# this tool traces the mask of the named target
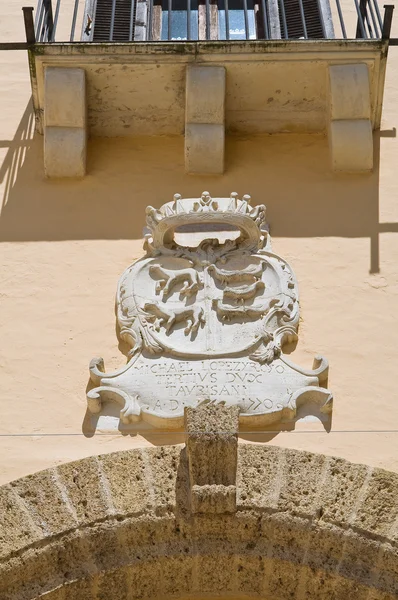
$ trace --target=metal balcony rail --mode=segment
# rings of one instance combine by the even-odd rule
[[[353,0],[350,8],[339,0],[134,0],[75,0],[71,3],[60,0],[39,0],[34,17],[32,8],[24,8],[25,26],[28,43],[81,42],[114,42],[206,40],[295,40],[346,39],[369,40],[389,39],[393,10],[393,5],[385,5],[383,19],[376,0]],[[62,28],[58,28],[63,16]]]

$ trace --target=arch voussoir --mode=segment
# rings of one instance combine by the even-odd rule
[[[181,446],[135,450],[86,459],[29,476],[0,489],[2,512],[0,599],[5,600],[30,600],[41,598],[48,600],[149,600],[155,598],[182,598],[186,596],[224,594],[268,599],[357,598],[383,600],[396,598],[398,562],[395,524],[398,511],[395,493],[398,483],[397,475],[310,453],[253,445],[241,445],[238,452],[237,507],[235,512],[215,512],[193,513],[190,507],[186,449]],[[390,512],[377,518],[377,507],[381,502]],[[378,488],[381,496],[372,498]]]

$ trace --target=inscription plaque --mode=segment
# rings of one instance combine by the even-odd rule
[[[308,400],[319,403],[324,413],[332,410],[332,395],[326,388],[328,362],[320,356],[315,359],[313,369],[304,369],[291,362],[282,352],[283,344],[297,339],[299,312],[297,281],[288,263],[272,251],[265,220],[265,208],[262,204],[251,208],[249,195],[239,199],[236,193],[227,198],[213,198],[205,191],[200,198],[183,199],[178,195],[159,209],[148,207],[146,211],[148,229],[144,246],[147,255],[127,268],[119,280],[116,299],[117,317],[121,337],[131,348],[127,364],[116,372],[105,373],[103,359],[93,359],[90,364],[90,376],[95,386],[87,395],[89,412],[101,413],[103,400],[117,401],[121,406],[120,419],[125,425],[143,420],[158,428],[175,429],[183,425],[184,406],[196,406],[205,401],[239,405],[241,426],[265,426],[278,420],[293,418],[299,403]]]

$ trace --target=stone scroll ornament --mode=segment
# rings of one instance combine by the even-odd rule
[[[213,198],[205,191],[200,198],[182,198],[178,194],[158,210],[150,206],[146,208],[147,233],[144,245],[146,255],[127,268],[119,280],[116,299],[117,319],[121,338],[131,347],[127,364],[115,372],[105,373],[103,358],[94,358],[90,364],[90,378],[96,386],[87,393],[90,413],[101,413],[103,401],[115,401],[121,405],[120,420],[126,425],[143,420],[157,428],[177,429],[183,426],[184,407],[209,402],[240,406],[240,425],[244,428],[265,427],[277,421],[293,419],[300,404],[308,401],[317,403],[323,413],[331,413],[333,396],[326,388],[328,362],[322,357],[315,357],[313,369],[304,369],[291,362],[282,352],[283,344],[296,340],[299,320],[298,285],[291,268],[286,261],[272,251],[266,224],[264,205],[250,206],[250,196],[245,195],[240,200],[235,192],[228,198]],[[216,232],[221,230],[231,239],[222,240]]]

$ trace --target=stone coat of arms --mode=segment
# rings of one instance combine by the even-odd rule
[[[282,352],[283,344],[297,339],[299,309],[297,281],[288,263],[272,251],[265,219],[265,205],[250,206],[250,196],[239,197],[234,193],[228,198],[213,198],[205,191],[200,198],[183,199],[178,195],[158,209],[149,206],[146,210],[147,232],[144,247],[146,255],[127,268],[119,280],[116,296],[117,318],[121,338],[131,347],[127,364],[116,372],[105,374],[103,359],[93,359],[90,364],[90,378],[96,386],[88,392],[88,409],[93,413],[100,413],[103,400],[117,401],[121,406],[120,419],[124,425],[143,420],[158,428],[175,429],[183,425],[184,406],[195,406],[205,401],[238,405],[240,409],[240,422],[243,427],[263,427],[281,419],[294,418],[298,404],[307,400],[319,403],[324,413],[332,410],[332,395],[326,388],[328,362],[320,356],[315,359],[313,369],[304,369],[291,362]]]

